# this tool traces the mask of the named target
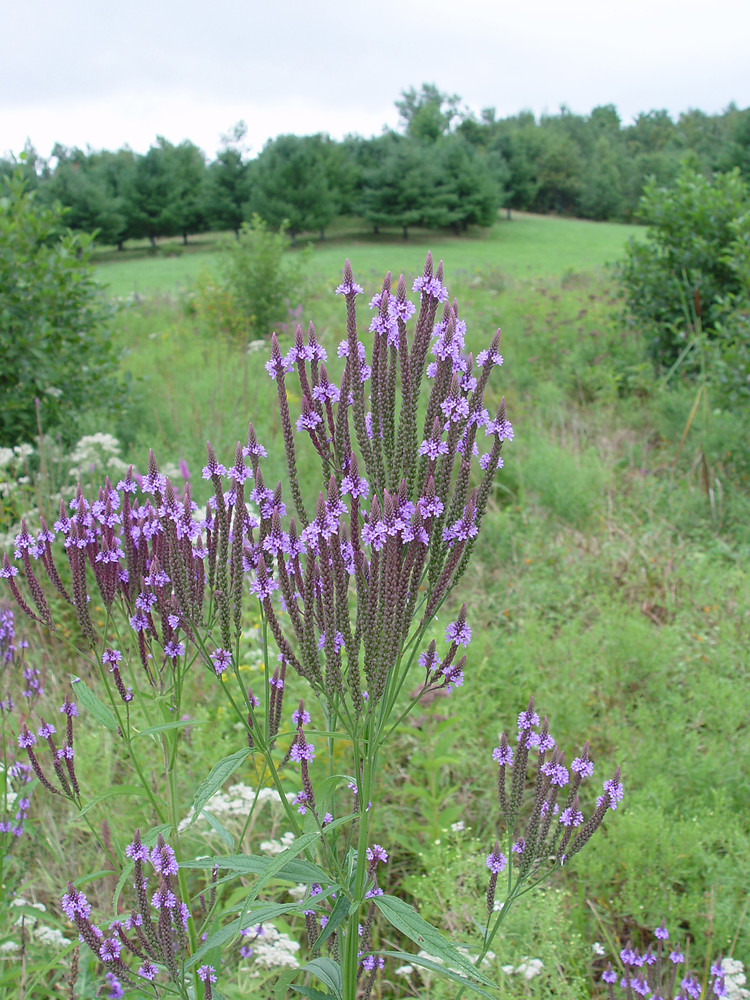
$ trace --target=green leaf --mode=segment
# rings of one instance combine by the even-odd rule
[[[242,928],[252,924],[259,924],[273,920],[280,916],[299,909],[299,903],[277,904],[264,902],[257,905],[244,908],[242,915],[214,932],[186,962],[186,968],[191,968],[196,965],[214,948],[230,944],[236,939]]]
[[[443,977],[451,980],[478,994],[491,1000],[496,1000],[495,996],[487,992],[461,975],[446,967],[436,962],[423,957],[399,951],[379,951],[378,954],[396,959],[414,966],[422,967],[430,970]]]
[[[97,880],[116,874],[115,870],[109,869],[101,869],[97,871],[89,874],[87,874],[76,880],[74,883],[77,887],[79,886],[86,885]]]
[[[307,964],[302,971],[307,971],[313,975],[328,988],[332,995],[340,998],[342,989],[341,970],[339,964],[327,957],[320,957],[314,959]]]
[[[336,994],[324,993],[311,987],[304,986],[292,985],[291,988],[294,992],[298,993],[310,1000],[325,1000]]]
[[[216,865],[222,870],[231,872],[235,874],[263,876],[268,868],[276,860],[264,856],[246,855],[217,855],[179,863],[182,868],[212,869]],[[319,883],[330,884],[330,878],[326,871],[313,863],[308,861],[293,858],[286,861],[283,868],[275,874],[280,879],[304,884]],[[338,885],[331,884],[332,891],[338,889]]]
[[[214,831],[231,851],[235,848],[235,841],[233,837],[220,821],[206,808],[201,815],[209,824]]]
[[[106,728],[113,733],[118,733],[119,728],[115,715],[87,686],[83,680],[78,679],[74,683],[74,689],[76,698],[83,706],[89,712]]]
[[[303,835],[295,840],[291,846],[272,859],[258,879],[253,888],[249,898],[255,899],[266,884],[283,870],[288,861],[293,860],[309,846],[319,840],[321,832],[315,831]]]
[[[334,906],[325,927],[315,942],[314,949],[318,950],[338,927],[345,921],[349,910],[349,898],[342,892],[337,895]]]
[[[195,823],[204,807],[209,800],[221,787],[225,782],[253,751],[245,747],[226,757],[217,762],[211,770],[208,776],[197,789],[192,806],[194,814],[189,825]]]
[[[288,996],[288,990],[294,978],[298,975],[300,970],[296,969],[292,969],[282,974],[276,981],[274,988],[274,1000],[285,1000]]]
[[[144,790],[141,786],[131,785],[124,785],[111,788],[90,800],[86,804],[79,813],[79,817],[83,816],[102,801],[112,797],[129,795],[138,797],[145,796]]]
[[[240,932],[240,926],[241,922],[240,918],[236,918],[212,934],[190,958],[185,962],[185,967],[189,969],[199,963],[205,955],[215,948],[231,944]]]
[[[413,907],[397,897],[386,894],[382,896],[374,896],[372,900],[391,924],[403,933],[422,949],[445,962],[450,968],[457,969],[485,985],[493,986],[493,982],[477,970],[468,959],[464,956],[435,928],[421,917]]]
[[[134,739],[175,729],[184,728],[190,726],[197,726],[206,724],[206,721],[197,721],[191,719],[187,720],[179,720],[167,723],[159,724],[137,732],[132,735]]]

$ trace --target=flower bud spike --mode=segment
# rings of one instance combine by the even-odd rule
[[[490,878],[486,898],[488,915],[491,915],[494,909],[494,903],[497,881],[499,874],[504,871],[507,866],[507,858],[500,850],[499,842],[496,839],[493,850],[488,856],[486,860],[486,865],[490,872]]]

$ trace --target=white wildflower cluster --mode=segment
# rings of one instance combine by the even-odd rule
[[[271,839],[261,842],[259,846],[260,851],[264,854],[271,855],[276,855],[280,854],[293,845],[295,838],[294,832],[287,831],[278,839]]]
[[[33,446],[27,443],[24,443],[11,448],[5,447],[0,447],[0,469],[4,469],[24,463],[27,458],[31,456],[34,452]]]
[[[298,885],[291,887],[288,891],[289,896],[296,901],[300,901],[306,897],[309,889],[309,886],[305,884],[298,884]]]
[[[22,927],[43,945],[58,948],[62,948],[70,944],[70,940],[63,935],[60,930],[32,917],[27,913],[22,913],[15,921],[15,926]],[[47,912],[43,903],[28,901],[20,896],[12,900],[11,906],[27,909],[31,909],[43,913]],[[0,950],[6,953],[13,953],[20,950],[20,944],[12,940],[3,943]]]
[[[47,513],[56,513],[61,499],[67,502],[75,495],[77,485],[80,481],[86,489],[101,485],[106,474],[115,482],[127,472],[127,466],[120,456],[121,445],[117,438],[107,433],[97,433],[82,437],[74,446],[70,453],[65,452],[55,440],[45,434],[39,447],[47,472],[47,487],[50,491]],[[11,448],[0,448],[0,505],[13,496],[12,515],[14,522],[5,533],[0,534],[0,551],[10,550],[24,520],[30,525],[38,524],[40,511],[36,505],[32,478],[29,474],[28,461],[37,449],[25,443]]]
[[[728,1000],[748,1000],[750,997],[750,991],[744,987],[746,980],[743,963],[737,959],[728,957],[723,959],[721,964],[724,975],[724,983]]]
[[[34,451],[33,447],[27,444],[23,444],[11,448],[7,447],[0,447],[0,501],[8,500],[22,485],[26,485],[31,481],[26,473],[26,460]]]
[[[250,973],[251,977],[259,977],[262,969],[299,968],[299,962],[296,955],[300,948],[300,944],[292,939],[288,934],[281,932],[271,923],[265,923],[254,930],[254,934],[245,935],[244,940],[251,946],[253,963]]]
[[[201,812],[197,822],[208,822],[202,814],[208,812],[222,823],[235,818],[244,821],[252,809],[268,804],[273,808],[280,808],[281,800],[278,792],[274,789],[266,787],[257,790],[247,784],[239,783],[230,786],[226,791],[218,790],[208,801]],[[194,811],[191,807],[187,815],[179,824],[178,829],[181,833],[193,823]],[[289,792],[286,796],[290,803],[295,797],[295,793]]]
[[[544,967],[543,962],[539,959],[530,959],[525,956],[517,966],[507,965],[502,966],[502,971],[507,975],[515,975],[522,976],[527,982],[541,974]]]
[[[77,482],[82,481],[97,473],[109,474],[111,479],[113,474],[118,477],[126,473],[128,467],[120,456],[120,442],[111,434],[101,432],[82,437],[76,444],[69,458],[71,465],[69,476]]]

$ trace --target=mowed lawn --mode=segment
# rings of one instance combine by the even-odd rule
[[[374,236],[366,231],[357,220],[339,220],[325,240],[312,242],[311,272],[330,280],[340,272],[345,258],[349,257],[356,273],[367,276],[372,272],[380,276],[387,270],[412,274],[421,273],[426,248],[430,249],[435,260],[444,259],[448,268],[447,278],[454,280],[464,272],[496,270],[507,279],[560,276],[568,272],[600,270],[602,266],[621,257],[626,240],[634,236],[638,238],[645,232],[640,226],[514,213],[509,221],[503,217],[489,230],[474,229],[462,237],[413,229],[406,241],[395,231]],[[218,239],[210,235],[196,238],[187,247],[171,242],[164,244],[156,255],[150,256],[144,249],[126,250],[122,260],[109,251],[96,270],[100,279],[111,296],[148,295],[185,289],[204,269],[213,267]]]

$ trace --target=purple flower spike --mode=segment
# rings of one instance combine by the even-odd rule
[[[501,765],[512,766],[514,754],[513,750],[507,743],[496,748],[493,750],[492,757],[495,762]]]
[[[213,662],[215,672],[217,676],[221,675],[231,664],[231,652],[221,648],[219,648],[211,654],[211,659]]]
[[[359,294],[363,294],[364,290],[360,285],[355,282],[353,274],[348,258],[345,263],[344,274],[344,281],[336,287],[335,292],[336,295],[353,296]]]
[[[368,860],[371,862],[375,861],[384,864],[388,863],[388,854],[383,847],[377,844],[373,844],[372,847],[368,847],[366,853]]]
[[[311,718],[310,713],[305,709],[303,700],[301,698],[298,709],[293,712],[291,717],[293,725],[300,727],[310,724]]]
[[[178,866],[173,849],[162,840],[164,839],[160,837],[156,847],[151,851],[150,858],[151,863],[157,873],[163,875],[176,875],[178,872]]]
[[[419,292],[421,296],[431,297],[437,300],[438,303],[446,302],[448,298],[448,290],[442,283],[437,276],[428,276],[425,274],[415,279],[412,289],[415,292]]]
[[[36,737],[25,725],[18,737],[18,746],[22,749],[26,749],[32,747],[36,742]]]
[[[519,733],[530,729],[539,725],[540,720],[538,715],[534,710],[534,703],[532,698],[527,709],[519,714],[518,719],[518,725]]]
[[[303,740],[298,740],[292,747],[289,755],[291,760],[298,762],[312,762],[315,756],[315,749],[313,744],[307,743]]]
[[[486,866],[494,876],[503,872],[507,866],[507,858],[503,853],[498,850],[498,845],[496,844],[495,849],[487,857],[486,862]]]
[[[445,631],[445,641],[454,643],[467,648],[471,639],[472,632],[466,621],[467,609],[465,604],[464,604],[457,620],[449,624]]]
[[[623,787],[619,777],[619,768],[613,778],[603,783],[603,787],[609,798],[609,803],[610,807],[613,811],[617,809],[618,803],[622,801],[624,793]]]

